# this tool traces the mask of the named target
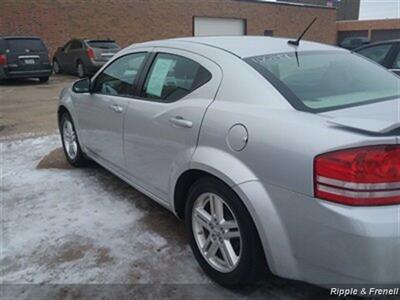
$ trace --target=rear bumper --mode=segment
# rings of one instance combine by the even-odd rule
[[[15,69],[11,70],[7,68],[2,68],[0,71],[0,79],[26,78],[41,77],[48,77],[52,74],[52,70],[51,66],[48,67],[36,70],[25,70]]]
[[[237,192],[248,199],[251,213],[255,219],[269,264],[272,272],[279,276],[308,282],[324,286],[333,286],[343,284],[400,284],[400,205],[375,207],[349,207],[318,200],[312,197],[296,193],[271,185],[264,186],[258,181],[244,183],[236,187]]]

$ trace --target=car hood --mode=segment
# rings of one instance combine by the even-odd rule
[[[341,127],[359,130],[377,134],[389,134],[399,129],[400,131],[400,98],[393,100],[376,103],[332,111],[321,114],[323,116],[327,118],[329,123]]]

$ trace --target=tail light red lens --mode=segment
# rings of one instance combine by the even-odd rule
[[[91,59],[95,59],[95,54],[93,49],[92,48],[88,48],[87,51],[88,57]]]
[[[396,145],[381,145],[377,146],[370,146],[337,151],[320,155],[315,158],[314,165],[314,181],[315,197],[326,200],[343,204],[357,206],[391,205],[396,204],[400,204],[400,146]]]
[[[5,66],[7,63],[7,59],[5,55],[4,54],[0,54],[0,66]]]

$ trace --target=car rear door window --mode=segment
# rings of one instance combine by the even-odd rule
[[[389,52],[392,46],[392,44],[381,44],[383,45],[379,45],[366,48],[356,52],[378,63],[382,64],[384,60]]]
[[[106,95],[119,96],[125,96],[132,97],[134,90],[134,85],[136,81],[139,71],[147,55],[148,54],[143,52],[141,53],[130,54],[117,59],[108,66],[97,78],[92,92]]]
[[[46,51],[46,47],[40,39],[7,39],[6,41],[7,52],[15,53],[34,52],[41,52]]]
[[[155,58],[145,82],[142,94],[143,98],[164,102],[173,102],[185,96],[204,84],[211,79],[211,73],[198,63],[190,59],[176,55],[163,53],[159,53]]]

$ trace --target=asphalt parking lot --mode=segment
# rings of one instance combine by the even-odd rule
[[[0,139],[9,139],[14,136],[21,137],[44,135],[55,132],[57,128],[56,113],[58,96],[63,87],[70,85],[77,78],[67,75],[61,76],[51,76],[49,83],[43,84],[36,80],[28,80],[0,81]]]
[[[3,299],[83,299],[99,292],[112,298],[122,294],[179,298],[191,297],[217,299],[259,298],[274,299],[306,299],[327,298],[328,291],[312,285],[283,279],[269,275],[255,286],[229,291],[214,284],[205,276],[193,257],[186,240],[184,224],[179,221],[169,212],[102,168],[94,164],[84,169],[74,169],[66,163],[61,148],[61,142],[57,132],[56,111],[58,95],[62,88],[71,84],[75,78],[67,76],[53,76],[49,83],[41,84],[30,81],[5,82],[0,85],[0,141],[2,157],[1,188],[1,219],[2,227],[0,264]]]

